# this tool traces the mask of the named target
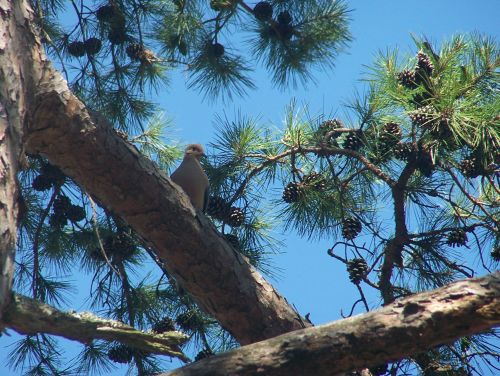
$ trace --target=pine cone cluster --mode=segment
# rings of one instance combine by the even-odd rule
[[[331,132],[335,129],[342,128],[344,127],[342,123],[339,119],[330,119],[322,122],[319,126],[317,132],[318,139],[322,142],[326,142],[328,146],[338,146],[336,139],[342,134],[339,132]]]
[[[54,200],[53,207],[53,211],[49,218],[49,224],[54,227],[62,227],[66,225],[68,220],[74,223],[81,221],[85,218],[85,211],[83,207],[77,205],[73,205],[67,196],[60,195]]]
[[[229,211],[228,216],[226,220],[226,223],[230,225],[232,227],[238,227],[242,225],[244,223],[245,217],[244,211],[237,207],[231,207]]]
[[[421,107],[409,114],[410,118],[415,125],[421,126],[425,128],[431,128],[433,124],[432,124],[435,119],[435,110],[432,105],[427,105],[422,107]]]
[[[188,52],[188,46],[185,40],[182,36],[175,34],[174,34],[169,37],[169,47],[172,48],[177,48],[177,49],[181,55],[186,56]]]
[[[170,317],[166,316],[154,324],[152,328],[152,331],[159,334],[170,331],[174,331],[176,330],[175,325],[175,323]]]
[[[341,120],[336,118],[332,118],[324,121],[320,124],[319,128],[318,128],[320,132],[324,134],[325,133],[338,128],[343,128],[344,126]]]
[[[122,44],[128,40],[128,38],[124,25],[123,27],[115,26],[110,29],[108,33],[108,39],[110,43],[114,45],[118,45]]]
[[[411,142],[399,142],[394,146],[393,151],[394,155],[397,159],[408,162],[409,161],[415,158],[416,154],[416,150]]]
[[[389,122],[384,125],[383,129],[383,133],[387,138],[392,139],[400,140],[402,136],[402,130],[400,125],[396,123],[390,122]]]
[[[225,200],[220,197],[216,196],[210,196],[209,199],[208,205],[206,211],[206,213],[212,217],[217,219],[222,220],[226,217],[226,213],[229,211],[229,207]]]
[[[206,212],[210,216],[224,222],[228,224],[233,227],[239,227],[244,223],[245,217],[243,210],[237,207],[230,207],[226,201],[220,197],[216,196],[210,196]]]
[[[67,47],[68,53],[76,57],[81,57],[85,55],[85,46],[84,42],[80,41],[74,41],[70,43],[69,43]]]
[[[448,235],[447,240],[447,244],[452,247],[455,247],[462,246],[466,245],[468,239],[467,236],[466,232],[462,229],[453,229]]]
[[[44,163],[41,168],[40,173],[33,181],[32,184],[33,189],[40,191],[44,191],[49,189],[52,187],[59,187],[63,184],[65,180],[65,176],[59,168],[48,163]]]
[[[342,221],[342,236],[347,240],[351,240],[353,239],[361,232],[362,226],[361,222],[356,218],[347,218]]]
[[[102,46],[102,41],[98,38],[92,37],[84,41],[74,41],[68,44],[67,49],[69,54],[76,57],[82,57],[87,53],[90,57],[96,54],[100,51]]]
[[[279,39],[283,41],[289,41],[293,36],[295,31],[292,23],[293,21],[291,14],[286,10],[281,11],[273,21],[273,7],[271,3],[267,1],[261,1],[254,6],[253,13],[254,15],[259,21],[267,23],[267,32],[270,37]]]
[[[261,1],[254,6],[253,12],[256,18],[261,21],[268,21],[272,19],[273,12],[273,8],[271,4],[269,2],[265,1]]]
[[[458,168],[465,177],[470,178],[475,178],[479,176],[486,176],[494,172],[496,168],[498,168],[494,162],[485,167],[478,157],[473,153],[469,155],[469,156],[465,158],[459,163]]]
[[[390,155],[393,151],[394,146],[399,142],[402,136],[402,131],[400,125],[396,123],[389,122],[384,125],[380,134],[379,139],[379,151],[381,155]]]
[[[480,170],[478,166],[477,158],[472,155],[466,158],[465,158],[460,162],[458,167],[459,169],[465,177],[470,178],[474,178],[479,176],[480,174]]]
[[[404,87],[408,89],[412,89],[416,88],[419,84],[424,83],[431,77],[434,69],[434,67],[428,55],[421,51],[419,51],[416,56],[417,62],[414,70],[405,70],[398,72],[396,76],[399,83]]]
[[[357,151],[358,150],[362,147],[363,143],[362,138],[363,134],[362,131],[358,130],[347,135],[343,143],[343,148],[346,149]]]
[[[138,43],[131,43],[133,44],[129,44],[126,48],[126,53],[129,57],[131,60],[138,61],[143,60],[144,56],[145,50],[144,46]]]
[[[420,146],[417,154],[416,165],[417,170],[423,175],[427,177],[430,177],[434,171],[436,166],[433,159],[431,149],[425,146]]]
[[[121,344],[115,346],[110,349],[109,350],[107,355],[110,360],[117,363],[121,363],[123,364],[128,363],[132,360],[133,354],[133,352],[131,348],[125,345]]]
[[[118,10],[115,6],[111,5],[104,5],[100,7],[99,7],[96,12],[96,18],[101,22],[105,23],[112,22],[115,17],[117,16]]]
[[[347,269],[349,276],[350,281],[355,284],[359,284],[361,281],[366,275],[368,271],[368,266],[365,260],[361,258],[355,258],[347,262]]]
[[[325,178],[320,174],[314,171],[304,176],[302,181],[305,186],[309,186],[318,191],[324,191],[326,188],[327,183]]]
[[[417,63],[415,69],[415,78],[418,83],[425,81],[426,78],[431,77],[434,67],[428,55],[420,51],[417,54]]]
[[[305,192],[304,185],[301,183],[293,182],[289,182],[291,183],[288,183],[283,192],[282,196],[283,200],[287,203],[291,203],[298,202],[303,197]]]
[[[106,236],[103,242],[103,246],[106,256],[113,260],[114,262],[118,262],[134,254],[136,250],[136,246],[131,236],[123,232],[119,232],[111,235]],[[98,262],[104,262],[105,258],[103,254],[103,250],[99,247],[96,247],[89,252],[89,256],[94,260]]]
[[[92,56],[96,54],[100,51],[102,46],[102,41],[98,38],[92,37],[84,41],[84,47],[85,51],[88,55]]]
[[[116,45],[124,43],[128,38],[126,34],[126,19],[118,5],[114,3],[109,3],[111,4],[104,5],[98,8],[95,13],[97,20],[101,22],[102,26],[104,26],[109,29],[108,34],[108,39],[111,43]]]
[[[107,253],[113,256],[114,259],[123,258],[128,256],[132,254],[136,251],[136,246],[133,240],[129,235],[124,232],[119,232],[105,238],[104,247]]]
[[[285,10],[285,11],[280,12],[277,17],[277,26],[278,36],[283,40],[290,40],[292,37],[294,33],[294,29],[292,23],[292,18],[289,12]]]
[[[194,310],[190,310],[180,314],[177,316],[176,321],[177,325],[184,331],[188,332],[192,331],[196,331],[203,328],[205,324],[202,316],[198,312]]]
[[[397,78],[400,84],[404,87],[408,89],[413,89],[417,87],[417,85],[415,79],[415,71],[405,70],[397,74]]]
[[[209,55],[214,58],[217,59],[223,56],[225,51],[225,49],[223,45],[219,43],[211,43],[210,45],[209,43],[208,49]]]

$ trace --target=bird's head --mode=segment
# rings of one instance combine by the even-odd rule
[[[202,145],[198,144],[191,144],[186,147],[185,152],[185,156],[188,157],[188,156],[193,157],[199,160],[202,157],[206,156],[203,149]]]

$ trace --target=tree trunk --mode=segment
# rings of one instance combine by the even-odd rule
[[[421,293],[392,303],[382,309],[331,323],[284,334],[272,339],[245,346],[235,350],[211,357],[162,375],[167,376],[199,376],[203,375],[218,376],[247,376],[264,375],[268,376],[311,375],[319,376],[335,375],[367,367],[373,367],[404,358],[439,345],[450,343],[458,338],[480,332],[500,324],[500,272],[481,278],[460,281],[430,292]]]
[[[22,156],[22,146],[23,128],[27,113],[27,108],[31,99],[29,94],[37,77],[31,74],[32,61],[37,58],[32,54],[41,51],[40,45],[35,42],[35,38],[29,26],[24,23],[29,12],[25,4],[8,0],[0,0],[0,274],[0,332],[2,328],[1,322],[3,310],[10,303],[16,241],[19,206],[22,206],[22,199],[19,195],[16,178]]]

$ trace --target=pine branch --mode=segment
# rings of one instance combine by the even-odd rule
[[[117,321],[99,318],[88,312],[79,313],[65,312],[60,311],[48,305],[18,294],[14,294],[11,302],[4,312],[3,325],[16,331],[21,334],[26,334],[30,335],[40,333],[55,335],[86,344],[98,339],[109,341],[117,341],[148,353],[167,355],[178,358],[186,362],[190,361],[178,347],[189,338],[180,332],[167,332],[157,335],[140,331]]]
[[[365,165],[365,167],[391,187],[397,183],[395,181],[378,167],[361,154],[353,150],[345,149],[330,147],[301,147],[297,150],[299,151],[317,153],[324,153],[328,155],[343,155],[351,157],[358,160]]]
[[[363,163],[366,169],[370,171],[390,186],[392,186],[397,183],[379,168],[360,153],[352,150],[337,148],[323,146],[319,147],[292,146],[291,148],[281,153],[271,157],[252,154],[248,156],[266,159],[262,163],[251,170],[250,171],[243,182],[231,198],[229,202],[232,203],[242,194],[250,182],[252,178],[269,166],[289,156],[302,153],[310,153],[326,155],[345,155],[356,159]],[[346,182],[355,177],[352,175]],[[344,128],[343,132],[348,132]]]
[[[450,343],[458,338],[483,331],[500,324],[500,272],[482,278],[463,280],[432,291],[419,294],[397,301],[381,309],[346,319],[323,325],[299,330],[215,356],[161,375],[165,376],[232,375],[238,376],[255,375],[257,371],[268,376],[289,375],[334,375],[367,367],[374,367],[387,362],[393,362],[445,343]]]

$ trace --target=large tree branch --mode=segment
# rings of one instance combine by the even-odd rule
[[[362,368],[375,366],[407,357],[433,347],[451,342],[461,337],[483,331],[500,324],[500,272],[482,278],[463,280],[430,292],[421,293],[392,303],[381,309],[328,324],[296,331],[202,360],[174,371],[163,374],[165,376],[231,375],[235,376],[258,375],[274,376],[289,375],[336,375]]]
[[[168,332],[160,334],[147,333],[136,330],[129,326],[113,320],[103,319],[86,312],[81,313],[65,312],[60,311],[48,305],[21,295],[14,295],[11,302],[4,312],[4,325],[22,334],[31,334],[42,333],[55,335],[86,344],[90,343],[94,340],[118,341],[136,349],[149,353],[167,355],[187,361],[188,360],[178,347],[189,338],[180,332]]]
[[[8,44],[22,50],[15,55],[19,62],[13,61],[2,66],[14,71],[19,67],[24,68],[21,76],[18,71],[2,88],[2,101],[15,93],[14,87],[24,94],[11,100],[29,116],[17,118],[17,122],[25,126],[24,145],[28,153],[43,154],[108,209],[123,219],[145,240],[178,283],[191,294],[200,307],[215,317],[240,343],[245,344],[268,338],[307,326],[281,295],[237,252],[232,248],[201,213],[195,212],[186,195],[163,172],[115,133],[109,122],[92,113],[71,92],[59,73],[50,66],[35,35],[33,14],[25,1],[0,0],[0,16],[10,20],[15,25],[6,25],[2,30],[24,28],[23,32],[9,34]],[[14,226],[7,241],[7,257],[12,261]],[[9,224],[12,224],[12,196],[7,207]],[[7,182],[10,190],[16,190],[13,182],[14,168]],[[2,296],[10,289],[10,277],[1,279],[6,282]],[[11,132],[13,139],[18,145],[22,134]],[[2,268],[10,271],[9,263],[2,263]],[[4,15],[16,15],[10,19]],[[1,217],[1,224],[7,223]]]
[[[26,141],[26,147],[29,152],[43,154],[110,210],[123,219],[139,234],[154,251],[177,282],[190,293],[201,308],[211,314],[243,344],[250,343],[300,328],[302,324],[294,311],[276,291],[241,255],[231,248],[208,220],[200,213],[195,212],[186,195],[149,160],[144,157],[131,145],[118,136],[107,121],[92,113],[69,91],[66,82],[53,70],[50,78],[39,87]]]

